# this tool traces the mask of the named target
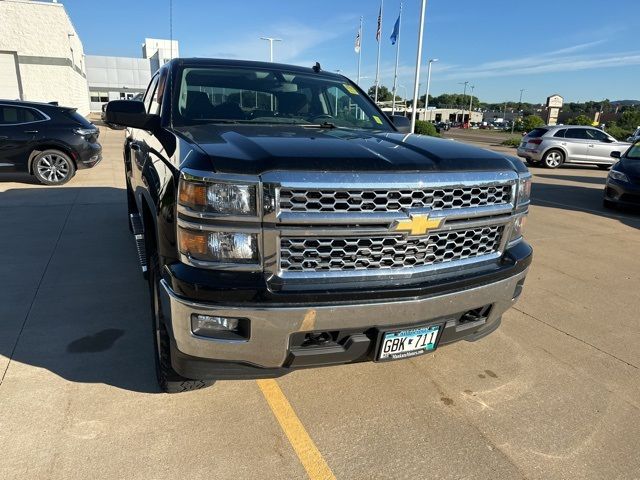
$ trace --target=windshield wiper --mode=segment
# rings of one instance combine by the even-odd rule
[[[337,128],[339,127],[335,124],[330,122],[324,122],[320,124],[303,124],[302,126],[311,128],[315,128],[332,129]]]

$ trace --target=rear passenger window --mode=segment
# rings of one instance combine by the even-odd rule
[[[569,128],[565,134],[565,138],[578,139],[591,139],[591,138],[588,134],[587,130],[582,128]]]
[[[560,129],[562,130],[558,130],[554,135],[554,137],[564,138],[567,131],[567,129]]]
[[[7,106],[0,106],[0,124],[8,125],[26,123],[44,120],[45,118],[42,114],[35,110],[30,108]]]
[[[548,130],[545,128],[536,128],[527,134],[527,137],[532,138],[537,138],[541,137],[546,134]]]

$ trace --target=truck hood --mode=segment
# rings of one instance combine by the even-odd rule
[[[395,132],[376,132],[358,131],[338,128],[332,129],[309,128],[297,126],[267,126],[237,125],[229,126],[204,125],[176,128],[175,132],[190,143],[195,144],[210,158],[212,171],[223,173],[235,173],[258,174],[276,170],[351,171],[526,171],[520,161],[503,155],[449,140],[417,135],[408,135]]]

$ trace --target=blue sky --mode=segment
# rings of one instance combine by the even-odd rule
[[[463,90],[459,82],[470,81],[475,87],[474,93],[484,101],[517,100],[521,88],[525,89],[523,101],[542,102],[549,94],[560,93],[567,101],[640,99],[640,53],[634,21],[627,21],[637,15],[637,0],[616,0],[604,3],[599,0],[488,0],[428,0],[423,51],[423,65],[429,57],[441,59],[433,66],[431,92],[435,95]],[[180,43],[180,55],[268,60],[268,43],[258,39],[262,36],[280,37],[284,41],[275,45],[275,61],[312,66],[318,60],[326,71],[338,69],[355,80],[357,59],[353,48],[360,15],[364,17],[362,61],[362,85],[366,88],[374,81],[377,47],[375,36],[379,0],[234,0],[173,0],[173,35]],[[144,37],[169,38],[169,0],[112,0],[101,2],[93,0],[62,0],[83,41],[86,54],[140,56]],[[404,0],[399,84],[412,91],[417,42],[420,0]],[[381,84],[392,86],[395,49],[389,40],[401,0],[385,0],[381,68]],[[426,87],[426,68],[422,68],[422,94]]]

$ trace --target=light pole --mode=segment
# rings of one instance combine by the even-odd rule
[[[463,126],[464,122],[464,105],[466,94],[466,90],[467,86],[469,83],[469,81],[464,81],[466,82],[460,82],[457,84],[464,85],[463,98],[463,102],[461,110],[462,112],[461,119],[461,123]]]
[[[429,99],[430,83],[431,79],[432,63],[438,62],[440,60],[436,58],[437,59],[430,59],[428,62],[428,74],[426,91],[425,102],[425,119],[426,121],[426,116],[428,109]],[[431,120],[431,116],[429,116],[429,120]]]
[[[525,89],[520,89],[520,95],[518,105],[518,110],[520,109],[520,105],[522,101],[523,91],[524,93]],[[514,132],[515,122],[515,116],[512,120],[512,125],[511,134],[515,133]]]
[[[420,77],[420,69],[422,58],[422,47],[424,31],[425,14],[427,6],[427,0],[422,0],[421,4],[419,29],[418,38],[418,45],[416,59],[416,63],[414,83],[413,103],[410,132],[414,133],[415,129],[417,109],[417,105],[419,94],[418,90]]]
[[[261,37],[261,40],[264,40],[269,42],[270,54],[270,62],[273,62],[273,43],[276,42],[280,42],[283,40],[282,39],[271,37]]]
[[[473,98],[473,91],[475,87],[474,85],[471,85],[470,103],[469,106],[469,125],[471,122],[471,113]]]

